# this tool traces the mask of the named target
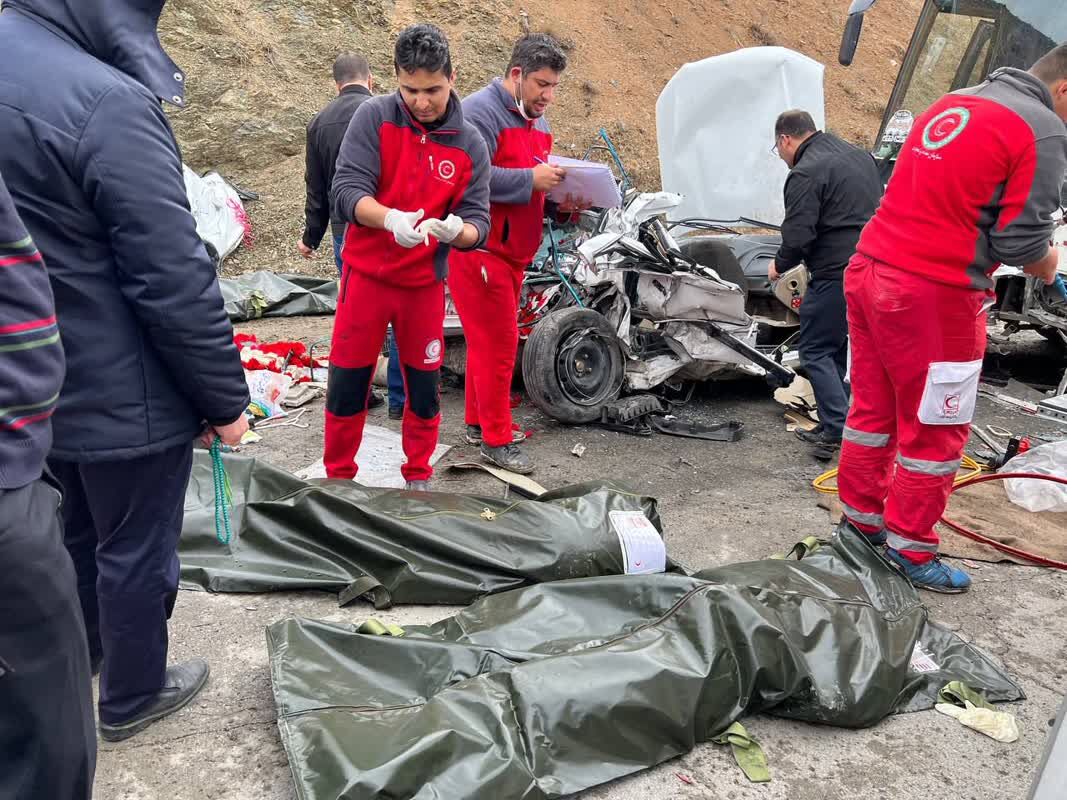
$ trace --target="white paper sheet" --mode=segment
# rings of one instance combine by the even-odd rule
[[[361,485],[382,488],[404,488],[406,483],[400,472],[400,467],[405,461],[400,434],[379,426],[366,425],[357,460],[359,464],[359,474],[355,480]],[[297,477],[303,480],[319,479],[327,477],[322,459],[295,473]],[[452,447],[439,443],[430,460],[431,465],[436,464]]]
[[[569,194],[574,201],[580,198],[592,203],[595,208],[616,208],[621,206],[621,196],[610,167],[603,164],[560,156],[549,155],[549,164],[567,169],[567,176],[560,184],[548,193],[548,198],[557,203],[565,202]]]
[[[610,521],[619,539],[626,562],[625,567],[625,574],[648,574],[664,572],[666,567],[665,545],[658,531],[641,511],[611,511],[609,515]]]

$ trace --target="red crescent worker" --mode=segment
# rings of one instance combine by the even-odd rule
[[[544,34],[529,34],[515,44],[506,75],[463,100],[464,114],[485,139],[492,161],[490,184],[491,232],[483,250],[453,254],[449,288],[461,319],[468,349],[465,381],[467,442],[480,445],[481,456],[490,463],[521,474],[533,472],[533,463],[517,444],[523,435],[513,434],[509,392],[515,364],[518,341],[517,312],[524,272],[541,245],[546,192],[561,183],[566,171],[546,163],[554,143],[544,115],[568,62],[558,42]]]
[[[916,120],[902,150],[880,207],[864,231],[846,273],[846,292],[852,352],[852,404],[844,432],[838,482],[846,518],[876,545],[887,545],[887,557],[919,587],[942,592],[961,592],[971,586],[969,576],[937,558],[939,539],[933,528],[942,515],[968,439],[986,344],[986,310],[993,283],[988,275],[1003,261],[1051,284],[1056,277],[1057,255],[1050,243],[1067,164],[1067,45],[1060,45],[1027,70],[997,69],[984,84],[944,96]]]
[[[354,479],[374,372],[389,323],[393,326],[403,369],[407,400],[402,423],[403,447],[407,460],[401,470],[409,490],[427,491],[432,471],[430,459],[438,441],[440,368],[443,356],[444,286],[450,248],[469,249],[482,245],[489,231],[489,159],[482,137],[464,120],[461,103],[453,91],[454,76],[447,39],[437,27],[421,23],[405,29],[396,40],[394,60],[399,89],[395,93],[366,100],[356,112],[342,142],[332,189],[334,211],[349,223],[342,253],[343,265],[331,352],[326,408],[324,464],[328,478]]]

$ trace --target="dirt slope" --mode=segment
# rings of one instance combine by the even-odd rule
[[[603,125],[615,141],[626,165],[642,188],[659,188],[654,104],[662,88],[681,64],[742,47],[782,44],[825,63],[828,127],[855,142],[870,145],[922,0],[883,2],[871,13],[855,64],[847,69],[837,66],[836,57],[846,0],[715,0],[562,2],[491,0],[473,3],[456,0],[301,0],[169,0],[161,27],[163,43],[188,73],[188,108],[171,115],[186,161],[198,171],[216,169],[239,184],[260,193],[262,201],[248,204],[256,242],[227,263],[228,273],[257,269],[328,273],[332,268],[328,245],[312,263],[295,256],[295,243],[302,229],[304,125],[333,96],[329,70],[338,49],[357,48],[369,55],[381,90],[392,89],[391,48],[394,35],[407,24],[424,19],[441,25],[451,36],[461,95],[473,90],[504,69],[512,42],[526,26],[556,34],[570,51],[572,65],[551,117],[559,151],[581,155]],[[709,109],[709,113],[729,113],[729,109]],[[752,134],[770,140],[766,131]]]

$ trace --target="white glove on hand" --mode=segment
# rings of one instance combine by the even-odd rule
[[[418,228],[419,232],[433,236],[441,242],[446,244],[450,243],[461,234],[464,226],[463,220],[457,216],[450,214],[444,221],[432,218],[423,221]]]
[[[391,208],[386,214],[384,220],[384,228],[392,233],[396,243],[406,248],[412,248],[420,244],[428,244],[428,239],[426,233],[422,232],[422,226],[415,227],[425,214],[423,209],[413,212],[406,212]]]

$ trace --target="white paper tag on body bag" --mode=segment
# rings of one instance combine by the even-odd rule
[[[982,360],[968,362],[935,362],[930,364],[925,387],[919,408],[918,416],[921,423],[929,425],[957,425],[971,423],[974,414],[982,365]]]
[[[937,663],[933,661],[932,657],[924,651],[920,642],[916,642],[911,657],[909,666],[912,671],[920,673],[926,673],[939,671],[940,667]]]
[[[609,513],[610,522],[619,539],[625,561],[625,574],[648,574],[664,572],[666,567],[665,545],[658,531],[641,511],[613,511]]]

